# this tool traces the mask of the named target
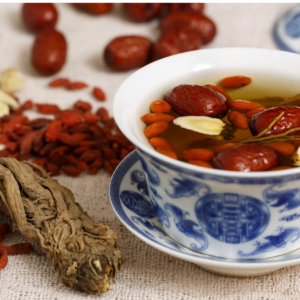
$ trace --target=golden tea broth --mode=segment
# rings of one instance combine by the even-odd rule
[[[282,79],[278,78],[259,80],[252,78],[253,82],[248,86],[235,89],[222,89],[234,100],[245,100],[257,103],[267,108],[269,108],[283,101],[285,98],[292,97],[299,93],[300,95],[300,85],[298,86],[295,82],[287,81],[289,84],[284,84]],[[181,127],[170,122],[167,131],[158,136],[167,140],[172,145],[179,160],[187,162],[186,161],[182,154],[183,151],[189,149],[202,148],[212,150],[223,144],[232,143],[240,141],[252,136],[249,128],[244,130],[238,128],[234,134],[234,139],[228,140],[219,140],[209,136],[190,130]],[[279,158],[280,163],[279,166],[293,166],[291,158],[277,153]],[[198,82],[194,80],[184,80],[184,84],[189,84],[204,85],[210,82],[211,83],[220,86],[218,81],[209,81],[209,75],[204,82]],[[180,115],[173,111],[167,113],[178,118]],[[230,123],[226,117],[221,119],[227,123]]]

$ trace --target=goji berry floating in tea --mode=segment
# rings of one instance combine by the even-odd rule
[[[286,170],[296,167],[300,167],[300,98],[298,94],[293,97],[265,96],[265,91],[258,91],[251,77],[241,76],[229,76],[219,81],[222,87],[212,83],[203,85],[193,84],[180,84],[168,90],[163,100],[154,100],[150,105],[148,113],[140,117],[145,124],[145,135],[149,140],[149,144],[160,154],[200,167],[232,171],[248,172],[275,171]],[[174,18],[169,17],[168,22],[163,20],[161,24],[166,24]],[[249,85],[248,89],[239,89],[245,85]],[[263,97],[254,95],[260,92]],[[223,88],[230,89],[225,91]]]

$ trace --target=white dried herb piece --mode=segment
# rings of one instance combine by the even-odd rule
[[[213,118],[205,116],[186,116],[182,117],[179,117],[172,121],[174,124],[186,129],[201,133],[207,135],[213,136],[213,138],[229,140],[234,138],[234,132],[236,131],[236,127],[221,120],[222,119]]]
[[[6,104],[14,110],[18,109],[19,107],[19,105],[17,101],[11,96],[2,90],[0,90],[0,103],[4,103]]]
[[[9,107],[6,103],[2,102],[0,102],[0,118],[2,118],[4,116],[9,114],[10,112]]]
[[[0,142],[0,151],[5,150],[6,149],[6,145],[5,144],[1,144]]]
[[[14,68],[10,68],[1,73],[1,89],[9,93],[14,93],[20,91],[24,86],[24,79],[23,74],[19,70]]]
[[[291,159],[294,165],[300,167],[300,146],[294,153]]]

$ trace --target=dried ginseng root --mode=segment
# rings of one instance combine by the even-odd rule
[[[108,226],[101,224],[96,224],[83,210],[80,205],[75,203],[74,195],[70,190],[60,185],[56,180],[52,180],[42,168],[29,162],[20,162],[11,158],[0,158],[0,210],[11,217],[15,225],[26,238],[41,245],[43,250],[51,261],[63,284],[69,287],[92,294],[109,292],[110,286],[110,280],[114,280],[115,276],[125,264],[117,245],[118,237]],[[2,252],[0,256],[0,268],[4,268],[5,260]],[[38,169],[42,176],[37,175],[33,168]]]

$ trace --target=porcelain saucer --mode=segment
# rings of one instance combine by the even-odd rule
[[[111,203],[116,214],[120,220],[133,234],[146,243],[159,250],[170,255],[193,263],[208,271],[222,275],[241,277],[261,276],[288,266],[300,264],[300,249],[284,255],[266,259],[242,259],[236,260],[220,258],[206,255],[196,251],[187,248],[181,245],[166,235],[155,218],[152,210],[150,201],[145,192],[148,187],[144,175],[137,153],[134,151],[122,161],[113,174],[110,185],[110,197]]]

